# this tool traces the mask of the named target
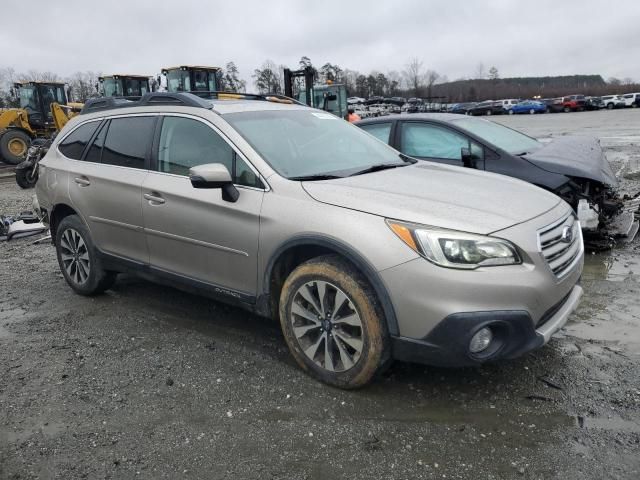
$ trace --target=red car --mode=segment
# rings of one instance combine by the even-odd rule
[[[586,100],[584,95],[572,95],[563,97],[562,102],[563,111],[566,112],[576,111],[580,111],[584,110],[585,104],[585,100]]]

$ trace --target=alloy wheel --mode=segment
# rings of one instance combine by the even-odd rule
[[[62,235],[60,242],[60,253],[64,269],[71,280],[77,284],[82,285],[88,280],[91,266],[87,247],[79,232],[74,229],[68,228]]]
[[[291,307],[290,320],[295,338],[305,355],[317,365],[331,372],[340,372],[348,370],[355,366],[361,356],[364,347],[363,330],[363,324],[352,299],[336,286],[326,281],[316,280],[303,284],[295,293]]]

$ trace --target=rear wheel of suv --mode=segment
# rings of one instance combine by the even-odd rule
[[[564,110],[565,113],[567,113],[571,112],[571,108],[567,106],[565,106],[563,110]]]
[[[386,364],[390,357],[389,338],[383,314],[375,293],[363,276],[351,265],[333,254],[307,261],[295,269],[285,281],[280,298],[280,322],[285,339],[294,358],[301,367],[319,380],[334,386],[347,389],[357,388],[366,385]]]
[[[64,278],[74,291],[82,295],[92,295],[101,293],[111,287],[115,281],[117,273],[104,270],[96,249],[86,226],[77,215],[69,215],[60,222],[56,232],[56,247],[58,262]]]

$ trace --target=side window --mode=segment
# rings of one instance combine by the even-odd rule
[[[101,161],[102,150],[104,145],[104,140],[106,135],[108,122],[105,122],[93,141],[86,154],[84,160],[89,162],[100,163]]]
[[[389,139],[392,125],[389,121],[388,123],[378,123],[374,124],[362,125],[361,128],[367,132],[385,143],[389,143]]]
[[[156,117],[149,117],[141,116],[137,117],[115,118],[110,121],[107,132],[102,153],[102,163],[113,165],[133,168],[144,169],[146,153],[153,134]]]
[[[60,143],[59,150],[68,158],[78,160],[82,159],[82,154],[87,144],[100,124],[100,121],[95,121],[84,124],[77,128]]]
[[[411,156],[457,160],[461,160],[461,148],[470,148],[477,158],[483,159],[483,150],[481,146],[476,144],[464,136],[448,129],[434,125],[412,122],[406,122],[402,124],[401,145],[401,152]]]
[[[231,146],[209,126],[202,122],[187,118],[166,116],[163,121],[159,144],[158,157],[158,171],[166,173],[187,176],[191,167],[209,163],[220,163],[226,166],[236,184],[260,188],[264,188],[259,178],[243,160],[237,156]]]

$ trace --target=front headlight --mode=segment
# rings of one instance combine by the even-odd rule
[[[444,267],[463,269],[473,269],[486,266],[496,266],[520,264],[522,262],[515,246],[506,240],[485,236],[466,233],[452,230],[448,230],[387,220],[387,223],[394,233],[408,246],[431,262]]]

